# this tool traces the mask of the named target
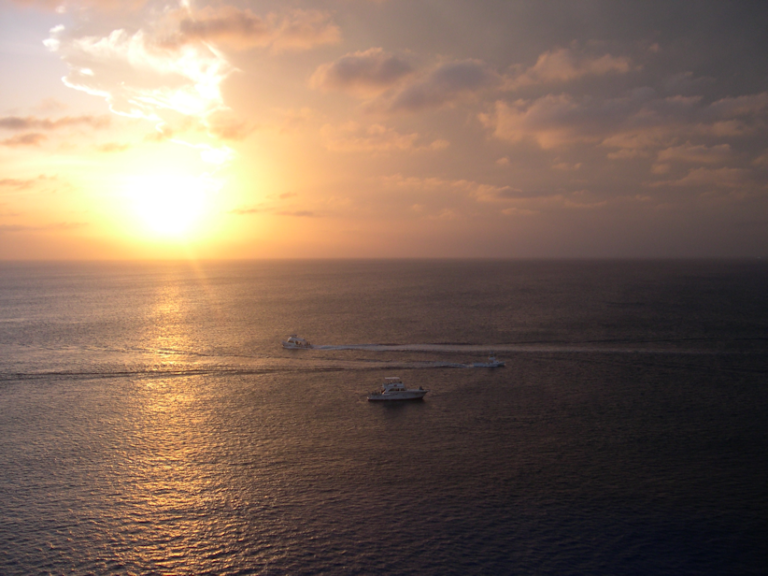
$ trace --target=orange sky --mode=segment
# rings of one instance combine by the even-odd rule
[[[0,259],[364,257],[759,257],[768,255],[768,44],[764,30],[768,10],[758,4],[705,1],[619,3],[607,0],[563,2],[495,0],[479,3],[460,1],[355,0],[234,2],[0,0]]]

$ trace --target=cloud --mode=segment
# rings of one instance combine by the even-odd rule
[[[768,92],[724,98],[717,101],[708,106],[706,112],[707,117],[715,120],[745,117],[753,117],[768,110]]]
[[[725,98],[709,104],[704,104],[701,97],[689,97],[677,96],[660,99],[651,99],[640,106],[627,108],[623,114],[624,118],[616,126],[612,134],[607,133],[602,145],[640,153],[660,147],[675,148],[670,154],[680,156],[686,154],[691,158],[694,153],[703,159],[704,148],[688,149],[705,144],[691,144],[691,140],[731,139],[749,136],[765,131],[768,108],[768,92],[734,98]],[[723,159],[727,152],[724,148],[710,147],[706,154],[710,160]],[[681,140],[686,140],[687,144],[674,146]]]
[[[492,90],[511,91],[525,86],[564,83],[588,76],[599,76],[612,73],[623,74],[633,69],[629,59],[610,55],[592,56],[577,54],[574,49],[558,49],[541,54],[534,66],[503,76],[480,60],[472,59],[445,62],[429,70],[419,73],[405,60],[379,48],[373,48],[366,51],[351,53],[333,62],[324,64],[317,69],[311,78],[310,85],[314,88],[326,91],[334,90],[349,93],[364,98],[380,97],[370,103],[369,109],[381,112],[414,112],[454,105],[458,102]]]
[[[131,146],[127,144],[122,144],[111,142],[97,146],[97,150],[101,152],[108,153],[116,153],[123,152],[131,148]]]
[[[315,218],[321,216],[312,210],[302,209],[291,210],[289,209],[281,209],[277,206],[266,203],[261,204],[249,207],[240,208],[236,208],[230,211],[231,214],[243,216],[262,214],[269,214],[278,216],[282,216],[304,218]],[[279,200],[285,200],[299,196],[294,192],[279,194]]]
[[[13,2],[25,6],[32,6],[48,10],[54,10],[58,12],[67,12],[71,10],[75,10],[94,9],[102,11],[124,11],[137,9],[148,3],[151,0],[10,0]]]
[[[194,14],[186,13],[180,18],[177,35],[166,41],[181,44],[198,41],[218,41],[233,45],[240,48],[246,48],[252,46],[263,46],[269,43],[272,32],[267,21],[248,10],[239,10],[230,6],[225,6],[215,9],[209,6]]]
[[[27,133],[14,136],[10,138],[0,141],[3,146],[11,147],[34,146],[38,146],[48,138],[45,134],[39,133]]]
[[[764,151],[761,155],[757,157],[752,161],[752,165],[759,167],[768,167],[768,151]]]
[[[723,167],[718,169],[704,168],[699,168],[691,169],[687,175],[679,179],[659,182],[654,183],[652,186],[701,187],[735,188],[743,186],[749,182],[751,171],[743,169]]]
[[[500,186],[480,183],[464,179],[450,180],[434,177],[423,178],[419,177],[405,177],[400,174],[396,174],[382,179],[384,187],[405,189],[415,191],[434,193],[441,192],[457,192],[480,201],[495,201],[517,196],[521,191],[508,186]]]
[[[318,213],[308,210],[278,210],[273,207],[263,207],[241,208],[237,208],[230,211],[231,214],[247,216],[247,215],[262,214],[271,214],[279,216],[306,218],[312,218],[319,217]]]
[[[541,149],[551,149],[571,144],[588,142],[597,143],[601,140],[600,133],[590,126],[590,116],[583,104],[566,94],[548,95],[533,101],[519,100],[511,103],[496,101],[494,113],[478,116],[484,125],[492,130],[496,138],[512,142],[520,142],[524,140],[533,140]]]
[[[473,59],[445,62],[429,70],[419,73],[405,60],[376,47],[365,51],[348,54],[333,62],[324,64],[317,68],[310,80],[311,87],[325,91],[340,91],[370,100],[367,107],[369,111],[382,112],[413,112],[450,106],[463,99],[469,98],[483,91],[501,85],[502,79],[498,74],[481,61]]]
[[[312,211],[304,210],[299,210],[295,211],[277,211],[273,213],[280,216],[301,217],[317,217],[319,216]]]
[[[567,172],[580,170],[582,167],[582,162],[574,163],[570,163],[561,161],[557,161],[560,159],[555,159],[555,161],[552,165],[552,168],[555,170]]]
[[[253,208],[237,208],[230,211],[231,214],[242,215],[248,215],[264,213],[270,212],[272,211],[266,208],[255,207]]]
[[[700,97],[675,96],[660,99],[650,87],[632,91],[625,97],[602,99],[593,96],[575,97],[568,94],[551,94],[533,99],[519,99],[512,102],[497,100],[492,111],[478,115],[480,120],[496,138],[514,143],[529,141],[546,150],[576,145],[598,145],[616,150],[607,154],[610,159],[631,159],[661,152],[663,161],[697,161],[708,163],[727,160],[729,144],[718,144],[717,139],[742,137],[765,133],[768,113],[768,93],[723,99],[706,105]]]
[[[232,114],[224,113],[213,113],[207,120],[208,132],[219,139],[226,140],[243,140],[254,130],[254,126],[233,116]]]
[[[0,188],[10,188],[18,190],[27,190],[33,188],[42,182],[52,181],[58,179],[55,177],[49,177],[41,174],[37,178],[29,179],[22,179],[6,178],[0,179]]]
[[[435,140],[429,143],[419,144],[420,136],[416,133],[402,134],[393,129],[377,124],[365,127],[352,121],[338,128],[326,124],[321,131],[325,139],[325,145],[328,150],[339,152],[367,152],[378,153],[398,151],[414,151],[437,150],[446,148],[449,144],[443,140]]]
[[[670,147],[659,151],[656,158],[660,162],[680,162],[706,164],[722,163],[730,159],[732,155],[730,144],[717,145],[709,147],[704,145],[693,145],[689,142],[679,146]]]
[[[170,48],[159,45],[149,33],[141,29],[131,34],[125,30],[114,30],[106,36],[70,37],[62,27],[53,30],[47,44],[50,49],[60,54],[71,70],[64,80],[65,84],[72,88],[105,98],[114,112],[127,116],[159,121],[162,111],[171,111],[203,120],[207,115],[224,107],[219,85],[234,69],[222,56],[201,43]]]
[[[329,13],[315,10],[295,10],[259,16],[248,10],[227,6],[195,10],[189,2],[180,2],[178,9],[161,11],[137,27],[129,28],[130,19],[124,19],[126,26],[99,34],[92,33],[105,18],[86,22],[87,14],[77,12],[74,25],[69,28],[58,26],[51,30],[46,46],[61,57],[70,68],[63,82],[69,87],[105,99],[114,113],[133,118],[148,120],[163,129],[155,138],[190,145],[182,140],[188,132],[198,143],[203,132],[212,140],[241,140],[255,129],[251,124],[235,117],[224,101],[220,85],[235,69],[218,46],[242,49],[262,46],[274,51],[301,50],[340,41],[340,34]],[[233,155],[209,153],[216,146],[195,144],[207,162],[227,162]]]
[[[61,222],[37,226],[23,225],[0,225],[0,234],[5,233],[15,233],[55,231],[64,231],[82,228],[90,225],[84,222]]]
[[[384,52],[380,47],[348,54],[333,62],[321,65],[315,72],[310,80],[310,84],[313,88],[325,91],[334,90],[359,94],[364,96],[377,94],[394,85],[414,70],[408,62],[392,54]]]
[[[33,186],[37,181],[33,179],[22,179],[4,178],[0,180],[0,188],[27,189]]]
[[[516,90],[523,87],[535,85],[546,85],[570,82],[586,76],[600,76],[611,73],[622,74],[629,72],[632,68],[630,60],[623,57],[617,57],[607,54],[597,57],[577,54],[574,48],[561,48],[542,53],[538,58],[536,64],[529,68],[512,74],[505,80],[505,89],[510,90]]]
[[[96,129],[104,128],[109,126],[111,121],[110,117],[105,115],[95,116],[88,115],[86,116],[69,117],[69,116],[56,119],[40,118],[30,116],[26,117],[10,116],[0,118],[0,128],[8,130],[54,130],[79,125],[86,125]]]
[[[276,33],[271,45],[275,51],[290,50],[307,50],[323,44],[335,44],[341,41],[340,29],[330,21],[330,16],[325,12],[313,10],[293,10],[288,17],[282,19],[276,27]]]
[[[501,210],[502,214],[510,216],[525,216],[548,212],[568,210],[573,211],[600,210],[609,204],[608,200],[599,198],[589,190],[578,190],[567,193],[559,193],[536,196],[530,196],[510,199],[507,203],[508,207]]]
[[[320,45],[337,43],[341,40],[340,29],[332,22],[329,13],[316,10],[293,10],[284,15],[271,14],[265,17],[258,16],[249,10],[242,10],[229,6],[224,6],[217,9],[210,7],[194,12],[184,12],[178,22],[178,31],[165,39],[164,43],[169,46],[190,43],[199,41],[221,43],[235,49],[244,49],[270,46],[274,51],[297,50],[307,50]]]
[[[501,82],[500,76],[481,61],[472,59],[443,63],[424,77],[411,83],[395,94],[388,106],[390,111],[397,111],[414,112],[426,109],[452,105],[462,98],[492,87],[498,86]]]
[[[668,93],[679,94],[683,94],[700,91],[703,88],[714,83],[716,79],[709,77],[701,77],[695,78],[693,72],[688,71],[672,75],[664,84],[664,88]]]
[[[403,177],[400,173],[382,179],[383,187],[407,190],[413,193],[422,192],[434,195],[450,193],[459,195],[479,203],[492,206],[505,215],[524,216],[554,211],[593,210],[602,209],[611,202],[589,190],[577,190],[569,192],[541,193],[527,193],[521,189],[507,185],[488,184],[465,179],[450,180],[438,178]],[[423,210],[423,204],[412,205],[413,210]],[[616,201],[626,201],[621,198]]]

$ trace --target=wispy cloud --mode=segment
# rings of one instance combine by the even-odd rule
[[[147,31],[141,30],[131,33],[125,30],[114,30],[106,36],[71,37],[61,26],[53,30],[47,45],[69,64],[71,72],[63,79],[68,86],[107,99],[113,111],[123,115],[160,121],[163,111],[170,111],[204,120],[206,116],[225,107],[220,92],[220,83],[234,69],[224,58],[203,44],[186,45],[171,49],[160,46]]]
[[[80,125],[84,125],[98,129],[108,127],[111,120],[109,116],[103,115],[95,116],[89,115],[72,117],[68,116],[54,119],[48,118],[10,116],[0,118],[0,128],[8,130],[22,131],[23,130],[53,130]]]
[[[223,6],[218,8],[206,7],[198,11],[184,11],[180,13],[177,31],[161,40],[167,46],[187,44],[200,41],[219,43],[231,48],[243,50],[254,47],[270,47],[273,51],[300,50],[307,50],[320,45],[338,43],[341,38],[340,30],[333,22],[329,13],[317,10],[292,10],[282,15],[272,13],[264,17],[255,14],[249,10],[241,10],[231,6]]]
[[[716,169],[706,168],[696,168],[689,170],[688,174],[679,179],[656,182],[652,186],[698,187],[721,188],[735,188],[744,186],[749,182],[751,175],[751,171],[746,169],[724,167]]]
[[[503,75],[481,60],[473,59],[447,61],[430,68],[418,70],[407,60],[378,48],[348,54],[333,62],[324,64],[317,69],[310,80],[310,85],[316,89],[341,91],[372,100],[367,108],[379,112],[416,112],[454,105],[464,101],[472,101],[484,94],[502,93],[529,86],[548,86],[568,83],[585,77],[624,74],[635,69],[629,59],[608,54],[585,55],[574,47],[542,52],[535,65],[526,69],[519,65]]]
[[[431,68],[418,70],[406,59],[378,48],[372,48],[368,50],[348,54],[333,62],[324,64],[317,68],[310,80],[310,86],[318,90],[344,92],[368,100],[367,110],[383,113],[411,113],[453,105],[462,100],[468,100],[486,90],[501,86],[502,77],[481,60],[471,59],[443,62]]]
[[[464,97],[468,97],[480,91],[500,85],[501,77],[493,70],[481,61],[473,59],[444,63],[433,70],[421,79],[415,81],[406,86],[394,96],[388,106],[390,111],[399,112],[415,112],[420,110],[452,105]]]
[[[385,52],[380,48],[371,49],[348,54],[333,62],[321,65],[315,72],[310,80],[310,86],[325,91],[334,90],[359,94],[366,96],[376,95],[393,86],[404,77],[413,72],[412,66],[405,60],[393,54]]]
[[[447,194],[455,194],[490,207],[504,215],[527,216],[544,212],[600,209],[611,203],[608,199],[586,189],[568,191],[530,193],[510,185],[501,185],[485,183],[464,179],[453,180],[433,177],[426,178],[416,177],[406,177],[398,174],[382,178],[382,183],[385,188],[393,188],[427,193],[445,198]]]
[[[110,117],[105,115],[95,116],[84,116],[53,118],[41,118],[33,116],[22,117],[18,116],[8,116],[0,118],[0,129],[11,131],[25,132],[0,141],[0,145],[8,147],[34,147],[39,146],[49,139],[48,135],[39,131],[52,132],[80,126],[85,126],[94,129],[102,129],[110,126],[111,122]]]
[[[11,2],[25,6],[34,6],[39,8],[61,12],[72,10],[94,9],[101,11],[119,11],[134,10],[150,2],[152,0],[11,0]]]
[[[350,122],[338,127],[326,125],[321,129],[327,149],[338,152],[364,152],[381,153],[398,151],[402,152],[415,151],[440,150],[445,148],[449,145],[447,141],[440,139],[424,142],[418,133],[402,134],[392,128],[379,124],[364,126],[354,122]]]
[[[102,34],[93,34],[94,26],[55,27],[44,44],[68,63],[69,71],[63,80],[67,86],[105,99],[113,112],[127,117],[144,119],[155,123],[158,129],[155,139],[192,145],[200,149],[206,161],[220,162],[232,159],[232,150],[217,143],[223,140],[242,140],[254,129],[252,124],[234,116],[224,100],[220,85],[235,69],[221,49],[268,48],[272,51],[304,50],[340,41],[340,32],[328,12],[313,10],[291,10],[259,16],[248,10],[228,6],[193,8],[190,3],[182,1],[173,7],[154,12],[154,18],[141,20],[131,28],[128,20],[125,27],[105,30]],[[209,151],[214,148],[220,149],[216,155]],[[200,139],[207,134],[207,143]]]
[[[38,146],[44,142],[48,138],[45,134],[39,133],[27,133],[25,134],[16,135],[0,141],[0,144],[7,147],[24,147],[28,146],[31,147]]]
[[[50,177],[42,174],[35,178],[22,179],[14,178],[4,178],[0,179],[0,188],[19,190],[28,190],[45,183],[58,180],[56,177]]]
[[[595,121],[582,104],[567,94],[545,96],[535,100],[518,100],[514,102],[496,101],[494,113],[480,115],[481,122],[493,131],[493,135],[499,139],[514,142],[529,140],[546,150],[576,143],[591,142],[596,143],[602,140],[600,126],[595,126]]]
[[[0,224],[0,234],[5,233],[17,233],[38,232],[63,231],[77,229],[89,226],[89,223],[85,222],[61,222],[44,225],[16,225]]]
[[[723,144],[712,146],[708,146],[701,144],[695,145],[688,142],[681,145],[659,150],[654,168],[654,172],[659,173],[666,173],[669,169],[669,165],[673,163],[700,164],[718,164],[727,162],[733,158],[733,153],[729,144]]]
[[[520,191],[510,186],[502,186],[487,184],[465,179],[457,179],[453,180],[434,177],[422,177],[404,176],[400,174],[383,177],[382,182],[385,187],[396,188],[433,193],[448,192],[457,193],[481,201],[494,201],[520,195]]]
[[[96,146],[98,151],[106,153],[117,153],[126,151],[132,147],[128,144],[124,144],[111,142]]]
[[[599,197],[588,190],[579,190],[571,192],[564,192],[508,199],[500,213],[509,216],[528,216],[547,212],[564,211],[591,211],[603,209],[610,204],[609,200]]]
[[[256,206],[258,207],[244,208],[237,208],[230,211],[231,214],[243,216],[262,214],[268,214],[287,217],[310,218],[316,218],[320,216],[317,213],[311,210],[294,210],[278,209],[273,206]]]
[[[284,210],[274,212],[274,214],[281,216],[285,216],[307,218],[313,218],[318,216],[315,212],[307,210],[302,210],[288,211]]]
[[[541,54],[534,65],[526,69],[519,67],[511,72],[506,79],[504,87],[508,90],[513,90],[532,85],[547,85],[567,83],[588,76],[600,76],[608,74],[625,74],[633,68],[629,59],[625,57],[618,57],[607,54],[596,56],[580,54],[575,47],[550,50]]]
[[[495,137],[510,142],[531,142],[546,150],[581,144],[599,145],[614,150],[607,157],[617,159],[660,154],[664,161],[678,160],[708,162],[724,161],[729,155],[731,144],[718,144],[717,139],[747,137],[766,132],[768,93],[720,100],[710,104],[703,103],[700,97],[676,97],[659,98],[653,89],[639,89],[622,98],[604,99],[572,96],[568,94],[547,95],[534,99],[521,99],[511,102],[498,99],[492,112],[481,114],[479,118]]]

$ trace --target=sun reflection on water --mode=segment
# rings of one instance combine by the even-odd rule
[[[220,516],[213,512],[229,506],[231,497],[226,475],[216,457],[217,435],[207,401],[206,383],[201,376],[176,374],[189,366],[187,355],[193,339],[189,332],[190,296],[172,282],[157,288],[155,305],[149,314],[143,348],[148,351],[155,376],[144,379],[137,391],[139,401],[136,406],[136,436],[132,441],[130,464],[132,480],[127,498],[133,511],[131,516],[146,519],[142,524],[132,528],[142,532],[141,537],[131,536],[131,540],[145,543],[133,551],[134,560],[154,570],[171,571],[181,568],[194,571],[195,562],[202,557],[193,552],[214,544],[218,540],[208,537],[222,530],[216,524]],[[208,550],[207,554],[215,554],[217,550]]]

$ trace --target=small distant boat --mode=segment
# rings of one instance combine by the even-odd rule
[[[495,355],[491,355],[488,360],[488,362],[477,362],[472,364],[473,367],[480,368],[493,368],[504,367],[506,362],[500,361],[496,359]]]
[[[368,395],[368,401],[392,401],[415,400],[421,400],[429,391],[420,387],[417,389],[406,389],[400,378],[401,377],[387,377],[379,390],[372,392]]]
[[[290,349],[310,349],[314,347],[310,344],[307,340],[300,338],[296,335],[291,335],[287,340],[282,342],[283,348]]]

